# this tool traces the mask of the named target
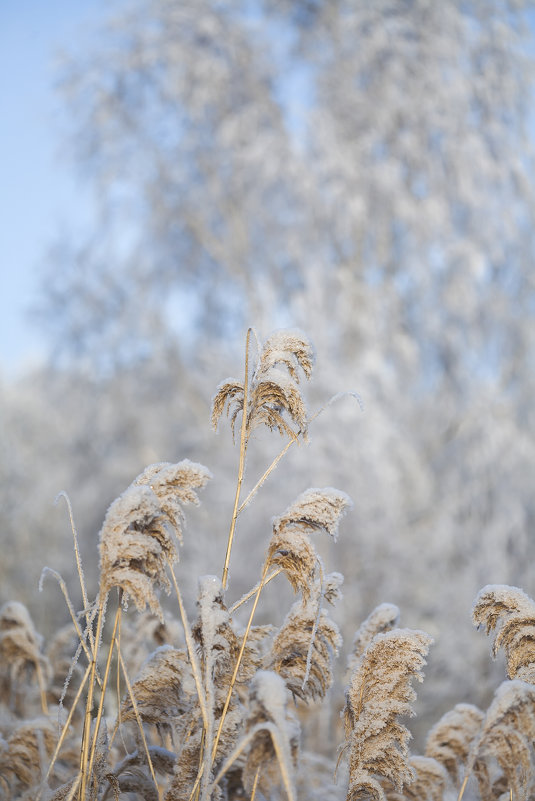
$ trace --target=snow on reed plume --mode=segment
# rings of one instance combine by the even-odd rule
[[[515,801],[528,801],[534,788],[535,768],[535,755],[533,750],[535,739],[535,686],[519,680],[505,680],[497,689],[478,736],[473,742],[467,766],[467,773],[473,771],[477,778],[482,798],[498,798],[500,793],[511,790]],[[493,763],[497,763],[501,771],[501,775],[491,780]]]
[[[462,775],[464,776],[466,763],[474,740],[478,736],[485,717],[484,713],[474,705],[461,703],[456,705],[453,709],[446,712],[430,730],[427,736],[425,752],[426,756],[433,758],[442,764],[450,776],[453,783],[458,787]]]
[[[274,641],[270,666],[284,678],[290,692],[304,700],[323,698],[332,681],[332,663],[342,643],[338,628],[321,606],[324,599],[332,604],[340,594],[341,575],[336,573],[325,576],[322,564],[309,535],[316,531],[325,531],[336,541],[340,519],[352,503],[346,494],[332,488],[318,489],[312,488],[301,494],[280,517],[274,518],[273,533],[268,550],[267,563],[281,568],[295,592],[301,592],[302,598],[293,605]]]
[[[5,603],[0,609],[0,701],[13,709],[18,708],[21,712],[27,699],[28,686],[35,679],[34,688],[41,693],[42,711],[46,713],[46,700],[44,696],[44,683],[50,670],[48,659],[41,651],[43,639],[36,631],[28,611],[22,603],[15,601]]]
[[[39,784],[46,771],[56,743],[56,732],[52,722],[47,718],[42,717],[27,720],[13,729],[5,741],[0,741],[0,774],[7,789],[7,798],[17,798],[30,789]]]
[[[474,623],[479,626],[484,626],[487,634],[496,631],[492,647],[492,654],[495,658],[500,648],[504,649],[507,662],[507,673],[510,680],[516,677],[535,684],[535,603],[522,589],[506,585],[486,585],[479,593],[475,601],[472,616]]]
[[[300,381],[299,368],[309,380],[314,362],[313,350],[307,338],[299,331],[280,331],[274,333],[267,339],[260,350],[256,366],[251,377],[250,386],[246,387],[247,382],[229,377],[219,385],[212,402],[212,426],[216,429],[225,407],[234,433],[237,417],[246,403],[245,427],[248,434],[259,425],[265,425],[270,429],[293,438],[300,432],[306,435],[307,425],[307,410],[299,385]],[[283,412],[289,417],[291,423],[285,422]]]
[[[404,784],[412,782],[415,774],[410,765],[408,744],[411,736],[407,728],[397,720],[401,716],[410,716],[414,714],[411,704],[417,697],[411,685],[411,679],[423,680],[422,668],[432,639],[425,632],[406,629],[394,629],[387,632],[375,635],[354,669],[346,695],[345,715],[345,749],[349,762],[349,787],[347,797],[348,801],[363,797],[366,793],[377,801],[383,801],[385,794],[378,779],[388,779],[397,791],[401,791]]]
[[[445,769],[439,762],[432,758],[423,756],[412,756],[409,760],[410,768],[415,772],[415,778],[411,784],[404,788],[406,801],[442,801],[448,784],[448,775]]]
[[[383,779],[380,783],[385,795],[386,801],[444,801],[445,795],[448,790],[448,775],[444,767],[434,759],[423,756],[411,756],[408,763],[414,774],[414,778],[410,784],[405,785],[401,792],[393,788],[390,782]]]
[[[295,592],[301,591],[305,600],[315,588],[317,594],[321,587],[321,563],[309,535],[316,531],[325,531],[336,541],[340,519],[347,510],[351,508],[352,502],[347,494],[329,487],[322,489],[311,488],[300,495],[280,517],[276,517],[273,522],[273,532],[268,551],[268,560],[270,564],[281,567]]]
[[[333,681],[333,662],[339,651],[342,641],[338,627],[329,617],[325,609],[321,609],[318,617],[316,605],[301,598],[291,608],[273,642],[269,666],[283,678],[289,691],[294,695],[305,701],[323,698]]]
[[[294,773],[297,761],[299,742],[299,724],[288,703],[288,695],[285,684],[275,672],[261,670],[256,673],[251,685],[250,704],[250,712],[247,726],[249,735],[252,739],[243,771],[243,783],[246,791],[251,792],[256,776],[259,789],[267,795],[282,781],[290,798],[295,797],[294,784]]]
[[[182,540],[183,516],[181,505],[191,503],[198,504],[198,499],[195,490],[204,486],[212,474],[202,465],[185,460],[178,464],[162,463],[149,466],[134,481],[121,496],[112,503],[106,515],[99,537],[100,561],[100,599],[104,598],[112,587],[116,586],[122,589],[126,597],[131,596],[138,610],[142,611],[147,606],[163,620],[163,613],[155,592],[157,586],[169,591],[169,581],[166,574],[167,564],[172,564],[178,560],[178,550],[173,534]]]
[[[132,686],[138,713],[143,721],[163,728],[168,727],[172,735],[184,716],[198,706],[194,679],[185,649],[175,649],[170,645],[162,645],[150,654],[133,682]],[[136,718],[131,698],[127,695],[122,704],[121,715],[123,723]]]
[[[382,603],[376,607],[364,621],[357,630],[354,636],[351,652],[348,662],[348,670],[351,674],[359,663],[365,651],[375,636],[380,633],[388,631],[398,626],[400,615],[400,611],[396,605],[388,603]]]

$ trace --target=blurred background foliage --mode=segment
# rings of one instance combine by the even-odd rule
[[[237,597],[256,581],[272,518],[306,487],[333,485],[350,494],[356,507],[344,522],[339,543],[325,555],[329,568],[346,574],[340,622],[348,645],[357,626],[378,602],[398,603],[404,625],[423,628],[436,638],[421,699],[425,728],[459,700],[486,705],[497,679],[484,640],[472,631],[469,607],[485,583],[508,583],[535,592],[534,312],[533,21],[529,3],[465,0],[132,0],[116,7],[92,52],[74,52],[61,71],[61,87],[73,126],[64,152],[94,190],[99,210],[98,224],[85,241],[63,236],[53,244],[37,314],[50,348],[50,363],[1,386],[1,600],[24,600],[44,633],[66,617],[59,590],[36,594],[43,563],[60,570],[77,596],[66,506],[52,504],[60,489],[71,497],[89,585],[95,587],[97,533],[108,505],[149,462],[187,458],[207,464],[215,476],[189,521],[179,574],[193,604],[197,574],[221,571],[239,456],[225,427],[216,437],[209,427],[209,407],[216,385],[229,375],[241,376],[245,330],[252,324],[263,338],[276,327],[299,327],[312,338],[318,365],[307,395],[312,413],[340,390],[355,390],[363,398],[364,410],[349,396],[332,405],[312,424],[310,445],[292,450],[239,521],[228,592]],[[250,450],[247,481],[251,487],[282,443],[260,434]],[[273,592],[271,622],[278,622],[277,592]]]

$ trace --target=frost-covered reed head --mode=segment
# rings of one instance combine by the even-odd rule
[[[307,411],[300,387],[300,372],[308,379],[311,375],[314,359],[313,349],[305,335],[298,331],[282,330],[273,333],[265,342],[260,350],[259,357],[248,387],[245,426],[247,434],[259,425],[263,425],[293,439],[300,434],[306,435],[307,425]],[[221,416],[226,407],[233,433],[237,417],[244,408],[246,389],[243,381],[229,377],[219,385],[212,403],[212,425],[216,429]]]
[[[382,603],[374,609],[359,627],[354,637],[351,655],[348,660],[348,670],[352,671],[356,669],[358,663],[363,656],[367,648],[377,634],[384,632],[389,631],[398,626],[400,615],[399,609],[396,605],[388,603]]]
[[[143,721],[160,726],[177,727],[177,720],[196,707],[196,693],[193,675],[186,653],[169,645],[162,645],[149,655],[143,664],[133,684],[133,694],[136,700],[137,711]],[[136,718],[130,695],[127,695],[122,706],[122,721]]]
[[[344,512],[351,507],[351,501],[346,494],[333,488],[313,489],[303,492],[273,524],[273,534],[268,548],[267,563],[281,568],[295,592],[301,592],[301,598],[293,605],[273,643],[270,667],[283,677],[289,692],[305,701],[323,697],[333,681],[332,663],[342,642],[338,628],[322,607],[324,599],[332,605],[340,595],[341,574],[335,573],[325,575],[321,562],[310,536],[313,532],[324,531],[336,540],[340,520]]]
[[[298,755],[300,727],[288,704],[288,694],[284,681],[274,671],[258,670],[251,684],[249,705],[250,713],[247,726],[252,736],[252,742],[248,752],[243,772],[244,787],[250,793],[256,776],[259,776],[259,787],[267,797],[271,797],[273,788],[280,784],[284,785],[289,799],[294,798],[293,775]]]
[[[319,563],[318,556],[309,535],[313,532],[324,530],[336,541],[338,533],[338,526],[342,515],[353,506],[348,494],[332,488],[317,489],[311,488],[302,493],[281,516],[274,519],[273,532],[268,551],[268,561],[282,568],[295,592],[302,591],[304,598],[308,597],[315,585]]]
[[[42,638],[37,632],[29,613],[25,605],[16,601],[8,601],[0,609],[0,700],[9,706],[13,700],[11,696],[15,689],[21,689],[26,680],[35,672],[47,667],[47,661],[41,652]]]
[[[458,784],[463,773],[474,741],[479,734],[484,720],[484,714],[476,705],[460,703],[443,715],[440,719],[430,730],[427,736],[425,754],[441,763],[445,768],[454,784]]]
[[[386,779],[398,792],[415,777],[409,761],[408,743],[411,735],[406,727],[398,721],[399,716],[410,716],[414,715],[411,704],[417,697],[411,685],[411,679],[422,680],[422,671],[431,641],[430,636],[421,631],[405,629],[395,629],[375,635],[354,669],[346,695],[345,718],[346,743],[345,750],[349,752],[349,764],[350,778],[347,801],[367,796],[376,799],[383,799],[384,795],[379,779]]]
[[[298,697],[307,702],[324,697],[333,681],[333,662],[342,644],[342,640],[338,627],[330,618],[325,609],[318,609],[314,603],[299,599],[291,608],[272,644],[270,667],[283,678],[288,689],[294,697]]]
[[[56,732],[52,722],[45,717],[32,720],[27,720],[17,725],[4,742],[0,736],[0,787],[3,793],[0,797],[8,799],[28,799],[37,797],[32,789],[44,776],[56,743]]]
[[[493,701],[488,709],[478,736],[473,741],[469,759],[467,763],[467,772],[473,771],[477,777],[481,798],[497,798],[501,794],[495,788],[510,790],[512,797],[518,801],[527,801],[532,798],[533,785],[535,778],[535,755],[533,747],[535,740],[535,686],[517,679],[504,681],[496,690]],[[496,763],[499,767],[502,776],[496,776]]]
[[[177,540],[182,540],[183,518],[182,505],[190,503],[198,504],[198,499],[195,490],[204,487],[211,474],[203,465],[184,460],[178,464],[162,463],[149,466],[134,481],[121,496],[112,503],[107,513],[99,536],[100,564],[100,595],[101,601],[112,587],[116,586],[122,589],[126,596],[132,597],[137,608],[142,611],[148,603],[151,610],[161,618],[163,613],[155,593],[157,586],[169,590],[169,581],[166,574],[166,566],[178,560]]]
[[[496,631],[492,647],[492,654],[495,658],[500,648],[504,649],[507,662],[507,674],[510,679],[518,678],[535,684],[535,602],[520,588],[507,585],[487,585],[480,590],[474,604],[472,619],[477,626],[484,626],[487,634]]]

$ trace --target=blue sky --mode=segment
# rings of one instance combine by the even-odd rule
[[[40,271],[50,246],[62,230],[83,230],[90,218],[92,206],[88,187],[77,179],[72,163],[62,158],[61,151],[66,129],[66,116],[61,98],[55,87],[59,73],[59,52],[81,48],[111,5],[107,0],[4,0],[0,4],[0,98],[1,104],[0,151],[0,378],[13,376],[40,358],[44,352],[41,333],[32,323],[29,311],[37,296]]]

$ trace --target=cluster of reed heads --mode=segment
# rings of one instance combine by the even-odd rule
[[[301,748],[303,726],[314,726],[314,716],[323,703],[332,703],[333,666],[343,641],[328,609],[341,598],[342,574],[327,572],[314,544],[315,535],[337,538],[339,520],[352,504],[346,493],[330,488],[305,490],[274,522],[258,582],[239,601],[227,602],[230,558],[239,516],[290,447],[306,438],[310,418],[302,395],[302,378],[310,379],[314,354],[306,336],[294,331],[277,331],[261,346],[250,329],[246,339],[244,380],[228,379],[219,386],[213,400],[212,423],[216,429],[225,411],[239,442],[238,480],[221,575],[200,577],[196,621],[189,620],[177,577],[178,547],[183,538],[185,505],[198,503],[198,493],[212,476],[204,466],[188,461],[149,465],[109,508],[99,535],[100,579],[96,600],[89,601],[73,523],[74,549],[80,579],[82,611],[77,612],[61,576],[46,567],[42,575],[56,578],[64,594],[71,620],[45,646],[22,602],[9,601],[0,608],[0,797],[38,801],[88,801],[141,798],[150,801],[237,801],[241,799],[336,799],[381,801],[467,799],[527,801],[535,797],[535,604],[522,590],[504,585],[487,586],[478,594],[473,611],[474,622],[495,633],[492,653],[505,649],[508,675],[486,713],[469,704],[460,704],[443,716],[429,732],[424,755],[410,755],[410,732],[401,720],[413,714],[414,680],[420,681],[431,641],[426,632],[399,627],[399,609],[389,602],[379,605],[358,628],[347,661],[345,701],[332,717],[344,720],[330,758]],[[241,493],[251,432],[263,425],[283,436],[283,448],[243,500]],[[289,581],[296,598],[280,626],[253,624],[263,589],[270,581]],[[161,590],[176,596],[176,614],[164,612],[160,603]],[[124,614],[129,598],[137,609]]]

